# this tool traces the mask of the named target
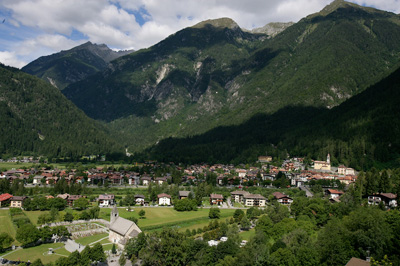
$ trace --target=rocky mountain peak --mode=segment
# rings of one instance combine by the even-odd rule
[[[220,18],[218,19],[212,19],[201,22],[193,26],[193,28],[202,28],[208,25],[210,25],[216,28],[224,28],[235,29],[240,28],[238,24],[233,20],[229,18]]]
[[[259,34],[266,34],[269,36],[273,37],[283,31],[290,26],[294,24],[293,22],[282,23],[280,22],[272,22],[262,27],[251,30],[252,33]]]

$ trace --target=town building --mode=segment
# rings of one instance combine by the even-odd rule
[[[171,204],[171,196],[165,193],[162,193],[157,195],[158,199],[158,204],[161,205],[166,206],[170,206]]]
[[[280,192],[274,192],[273,195],[277,201],[283,205],[291,205],[291,204],[293,201],[293,199],[286,195]]]
[[[232,192],[231,193],[231,198],[234,202],[243,203],[244,203],[244,196],[251,193],[247,192],[248,191],[234,191]]]
[[[263,163],[267,163],[272,161],[272,156],[259,156],[258,158],[258,162]]]
[[[143,206],[145,203],[145,197],[144,195],[136,194],[138,195],[134,195],[136,205],[137,204]]]
[[[108,207],[115,204],[115,196],[112,194],[106,194],[102,195],[99,195],[98,200],[99,207]]]
[[[179,199],[184,199],[189,197],[190,191],[179,191]]]
[[[6,207],[10,205],[11,199],[14,196],[8,193],[4,193],[6,194],[1,194],[0,197],[0,207]]]
[[[368,196],[368,204],[373,205],[379,205],[382,201],[386,208],[396,208],[397,206],[397,195],[392,193],[378,193],[380,194],[375,194]]]
[[[253,207],[251,206],[258,207],[265,207],[266,205],[266,198],[259,194],[247,194],[245,195],[244,196],[244,205],[246,206]]]
[[[325,161],[314,161],[314,170],[318,170],[331,171],[331,165],[330,158],[330,154],[327,155],[327,160]]]
[[[210,204],[213,205],[222,205],[224,199],[223,195],[219,194],[210,194]]]
[[[22,208],[23,206],[24,201],[29,197],[26,196],[13,196],[11,199],[10,207],[15,208]]]
[[[329,196],[329,199],[337,199],[342,195],[345,193],[342,191],[337,190],[333,189],[327,189],[325,193]]]
[[[122,249],[124,248],[128,240],[138,236],[138,234],[142,232],[138,226],[134,222],[124,218],[120,217],[116,206],[115,204],[110,216],[109,241],[118,245]]]

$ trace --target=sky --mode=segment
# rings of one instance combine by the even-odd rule
[[[0,0],[0,63],[20,68],[39,57],[70,49],[88,41],[99,44],[105,44],[113,49],[120,50],[132,49],[137,50],[151,46],[180,30],[205,20],[226,17],[232,18],[242,28],[251,29],[263,26],[271,22],[296,22],[308,15],[319,11],[333,0]],[[400,14],[400,0],[349,0],[360,5],[369,6]]]

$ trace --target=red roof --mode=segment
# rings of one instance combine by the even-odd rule
[[[7,193],[3,194],[1,194],[0,197],[0,201],[4,201],[9,199],[13,197],[11,194]]]
[[[344,192],[332,189],[328,189],[328,192],[331,194],[343,194]]]
[[[276,199],[286,198],[290,198],[290,197],[280,192],[274,192],[273,195]]]
[[[210,197],[212,199],[222,199],[223,201],[223,195],[219,194],[211,194]]]
[[[171,198],[171,196],[165,193],[162,193],[157,195],[159,199],[160,198],[164,197]]]

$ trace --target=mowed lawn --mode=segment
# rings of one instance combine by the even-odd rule
[[[42,214],[49,213],[49,211],[24,211],[24,212],[26,215],[35,226],[39,226],[37,225],[38,217]]]
[[[239,233],[239,235],[243,240],[247,240],[248,242],[254,235],[255,237],[255,229],[254,228],[247,231],[243,231]]]
[[[49,248],[53,248],[62,247],[65,245],[62,243],[52,243],[50,244],[43,244],[39,246],[18,250],[8,255],[4,256],[5,259],[17,261],[19,260],[24,261],[28,261],[28,259],[31,263],[37,259],[41,259],[41,260],[44,264],[56,261],[61,256],[56,254],[48,255],[47,253]]]
[[[13,226],[10,215],[9,214],[9,210],[7,209],[1,209],[0,212],[0,233],[2,233],[4,232],[8,234],[15,239],[16,233],[15,227]],[[13,244],[17,244],[19,242],[15,241],[14,242]]]
[[[156,207],[147,207],[143,208],[131,208],[135,211],[128,212],[125,208],[118,208],[120,216],[124,218],[133,217],[139,218],[138,212],[143,209],[145,212],[145,219],[139,219],[138,225],[140,228],[144,227],[155,226],[159,225],[162,226],[163,224],[170,225],[173,223],[179,224],[183,227],[186,223],[186,227],[191,227],[197,224],[201,223],[201,227],[208,224],[209,218],[208,219],[209,209],[198,209],[197,211],[183,212],[178,212],[172,208]],[[235,209],[221,209],[221,218],[224,219],[233,216]],[[102,219],[109,220],[111,209],[107,208],[102,208],[100,214]]]

